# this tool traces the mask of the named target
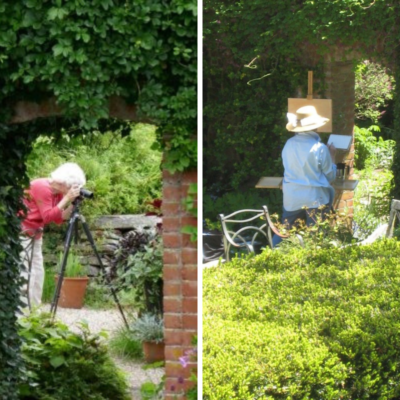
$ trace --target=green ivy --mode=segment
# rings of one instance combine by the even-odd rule
[[[126,1],[119,0],[75,1],[52,0],[44,2],[37,0],[26,0],[0,6],[0,101],[5,105],[10,105],[20,99],[37,101],[54,95],[67,116],[78,117],[79,123],[84,128],[97,127],[99,119],[108,117],[108,98],[119,95],[138,108],[138,118],[150,120],[160,127],[160,136],[171,134],[174,142],[179,142],[177,137],[190,138],[196,133],[196,123],[197,101],[196,96],[197,64],[196,57],[197,15],[196,2],[179,0],[163,3],[156,0]],[[194,166],[197,149],[184,143],[182,149],[178,150],[179,145],[173,145],[175,151],[180,152],[179,164],[177,157],[167,157],[167,164],[179,171]]]
[[[166,154],[166,166],[173,172],[195,167],[197,159],[196,141],[192,139],[196,132],[197,100],[196,96],[197,74],[196,46],[197,40],[197,3],[192,0],[175,0],[168,2],[153,0],[78,0],[74,1],[56,0],[23,0],[0,4],[0,164],[2,173],[0,179],[0,316],[2,322],[0,332],[0,399],[13,400],[17,398],[16,388],[22,366],[19,350],[20,344],[16,327],[16,314],[19,303],[19,221],[16,214],[21,208],[22,188],[28,185],[25,163],[34,141],[39,134],[61,132],[62,128],[87,130],[96,127],[103,132],[109,130],[108,99],[112,96],[119,96],[136,107],[138,121],[145,120],[157,125],[159,141]],[[9,124],[16,103],[20,100],[36,102],[55,97],[64,111],[63,117],[48,118],[13,126]]]
[[[221,0],[205,0],[204,16],[204,175],[206,187],[213,193],[254,187],[260,176],[282,176],[282,166],[280,155],[284,143],[287,139],[286,120],[287,99],[293,97],[307,97],[307,70],[314,70],[314,95],[324,96],[324,56],[333,53],[337,48],[347,54],[352,53],[356,61],[372,58],[392,68],[398,63],[392,57],[400,37],[399,22],[399,4],[382,0],[371,1],[367,0],[302,0],[240,1],[227,3]]]
[[[396,142],[393,165],[392,170],[393,170],[394,180],[395,185],[392,191],[392,196],[396,199],[400,199],[400,101],[396,101],[394,108],[394,134],[395,134],[394,138]],[[396,84],[395,98],[400,100],[400,84]],[[396,49],[395,56],[397,65],[400,65],[400,51]],[[396,82],[400,82],[400,68],[396,68],[395,77]]]
[[[197,219],[197,196],[198,190],[197,183],[193,183],[189,185],[187,196],[183,201],[184,207],[189,214]],[[196,242],[198,237],[198,233],[197,226],[187,225],[181,228],[181,232],[190,235],[190,239],[192,242]]]
[[[0,316],[1,320],[0,339],[0,398],[10,400],[16,399],[16,386],[18,378],[18,372],[22,367],[19,351],[20,342],[16,329],[17,310],[20,302],[19,295],[19,288],[21,284],[19,258],[20,247],[19,242],[19,221],[16,211],[21,209],[22,186],[27,183],[24,160],[30,151],[29,142],[33,140],[35,134],[21,127],[11,127],[4,125],[0,125],[0,159],[3,172],[0,177],[0,202],[1,206],[0,221]]]

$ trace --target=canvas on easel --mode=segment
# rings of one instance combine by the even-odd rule
[[[330,119],[324,126],[318,128],[317,132],[332,132],[332,99],[313,99],[313,72],[308,70],[308,93],[307,98],[288,98],[288,112],[295,114],[298,109],[304,106],[309,105],[314,106],[318,114],[323,117]]]
[[[311,105],[315,107],[318,114],[323,117],[330,119],[326,124],[318,128],[317,132],[321,132],[330,133],[332,132],[332,99],[312,99],[312,100],[301,98],[288,98],[288,113],[295,113],[300,108],[307,105]]]

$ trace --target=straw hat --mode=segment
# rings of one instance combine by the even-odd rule
[[[289,123],[285,126],[287,130],[293,132],[301,132],[310,131],[318,128],[326,124],[330,119],[322,117],[316,113],[317,112],[314,106],[303,106],[297,110],[295,114],[291,113],[287,113]]]

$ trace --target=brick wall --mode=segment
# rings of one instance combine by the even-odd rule
[[[163,175],[163,204],[162,208],[163,216],[164,264],[164,315],[166,372],[165,395],[165,400],[178,400],[185,399],[184,391],[193,384],[188,380],[191,370],[196,368],[196,363],[192,362],[184,369],[179,362],[179,357],[183,356],[185,351],[194,348],[191,344],[193,336],[197,334],[197,243],[190,242],[190,235],[180,233],[181,228],[186,225],[197,226],[197,220],[185,211],[181,201],[187,196],[189,184],[197,182],[197,171],[172,174],[164,170]]]
[[[354,113],[355,91],[355,77],[352,61],[333,61],[327,63],[326,75],[328,87],[326,98],[332,98],[332,109],[333,129],[332,133],[353,136],[352,144],[349,151],[337,151],[336,162],[343,162],[350,166],[349,178],[352,180],[354,159]],[[353,216],[353,203],[354,191],[336,191],[333,207],[339,211],[347,211],[348,215]]]

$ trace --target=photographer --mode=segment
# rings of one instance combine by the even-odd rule
[[[24,249],[21,254],[21,258],[25,266],[25,270],[22,275],[28,282],[26,289],[28,293],[28,306],[34,306],[39,305],[41,301],[44,279],[44,271],[42,249],[42,234],[44,226],[53,222],[60,225],[64,220],[69,219],[72,211],[72,207],[71,203],[80,195],[80,189],[86,182],[85,174],[77,164],[73,163],[64,163],[50,174],[50,178],[42,178],[36,179],[30,182],[30,187],[25,192],[23,202],[27,210],[23,215],[21,226],[22,233],[20,239]]]

